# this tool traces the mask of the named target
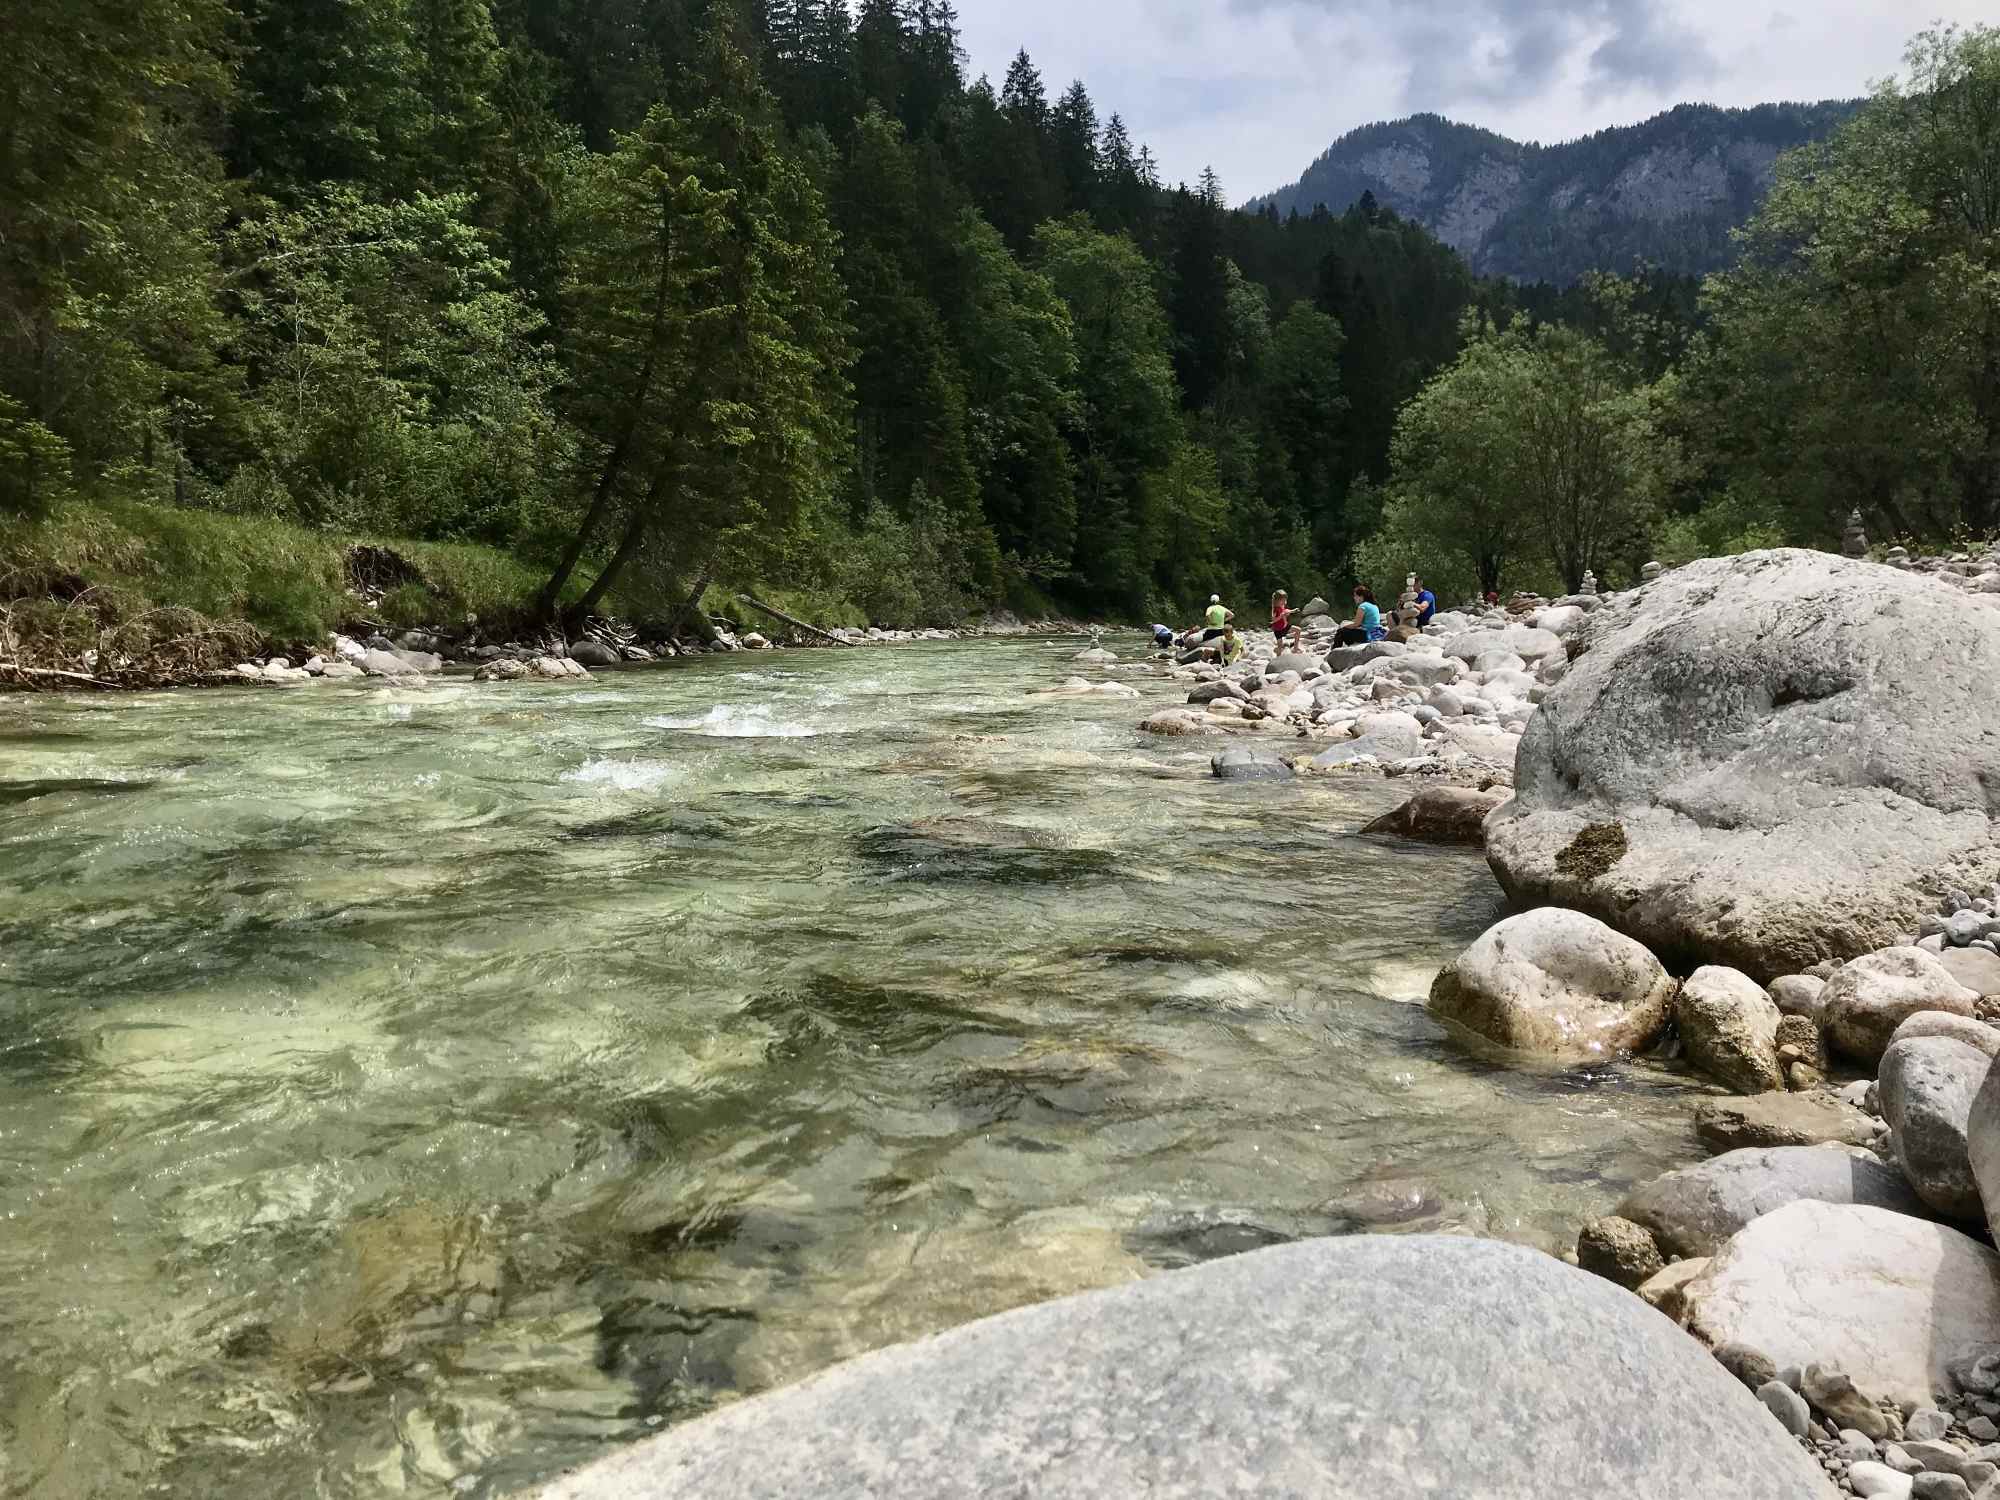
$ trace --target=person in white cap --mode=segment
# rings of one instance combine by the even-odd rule
[[[1212,595],[1209,607],[1206,612],[1206,628],[1203,635],[1204,642],[1221,636],[1234,619],[1233,613],[1222,605],[1219,595]]]

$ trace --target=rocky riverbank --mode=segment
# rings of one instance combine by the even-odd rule
[[[1714,1083],[1689,1125],[1714,1158],[1645,1185],[1580,1231],[1571,1266],[1522,1250],[1419,1237],[1312,1242],[976,1325],[910,1350],[892,1350],[662,1438],[556,1489],[562,1497],[663,1494],[698,1476],[705,1494],[753,1493],[767,1463],[813,1473],[818,1494],[911,1494],[1028,1485],[1043,1493],[1101,1493],[1105,1475],[1143,1473],[1152,1493],[1543,1495],[1550,1480],[1631,1497],[1849,1495],[2000,1500],[2000,1028],[2000,839],[1994,831],[2000,736],[1985,690],[2000,666],[2000,555],[1916,562],[1774,552],[1688,565],[1636,590],[1449,613],[1396,639],[1336,650],[1323,614],[1294,653],[1265,634],[1234,667],[1084,650],[1057,695],[1137,697],[1163,678],[1185,699],[1144,716],[1145,733],[1224,740],[1210,766],[1226,782],[1370,772],[1429,781],[1370,833],[1480,844],[1517,908],[1435,978],[1431,1012],[1486,1063],[1585,1070],[1637,1055],[1677,1063]],[[1403,1277],[1423,1286],[1422,1310],[1387,1348],[1323,1333],[1397,1324]],[[1050,1368],[994,1388],[995,1356],[1026,1335]],[[1136,1392],[1186,1384],[1178,1422],[1156,1425],[1132,1407]],[[1204,1351],[1130,1382],[1122,1378],[1166,1347]],[[866,1431],[865,1445],[788,1442],[805,1431]],[[1300,1288],[1328,1269],[1334,1285],[1303,1315]],[[1645,1397],[1612,1422],[1627,1380]],[[1189,1334],[1217,1308],[1228,1329]],[[1483,1277],[1494,1294],[1450,1304]],[[1516,1447],[1560,1464],[1515,1465]]]
[[[553,631],[535,643],[484,641],[475,628],[455,633],[438,630],[411,630],[392,638],[378,634],[362,639],[336,634],[327,650],[242,662],[219,680],[278,687],[376,677],[412,686],[454,668],[469,670],[480,683],[589,678],[591,670],[648,664],[681,657],[749,651],[763,652],[838,646],[863,647],[1030,635],[1086,635],[1090,628],[1071,621],[1024,622],[1000,612],[967,631],[833,628],[820,637],[789,628],[769,636],[756,632],[735,633],[718,628],[710,641],[662,640],[642,645],[634,633],[611,622],[596,622],[573,640]]]
[[[1499,923],[1436,978],[1429,1008],[1473,1045],[1545,1066],[1592,1065],[1639,1054],[1679,1060],[1730,1094],[1701,1105],[1692,1124],[1715,1158],[1645,1187],[1579,1233],[1577,1264],[1632,1291],[1707,1347],[1843,1492],[1869,1496],[2000,1500],[2000,1071],[2000,840],[1994,832],[2000,737],[1985,687],[2000,666],[2000,555],[1883,563],[1780,551],[1694,564],[1633,590],[1440,617],[1423,634],[1346,650],[1282,655],[1266,637],[1243,666],[1170,668],[1189,683],[1188,701],[1145,719],[1148,733],[1238,737],[1212,761],[1220,779],[1270,779],[1363,769],[1444,779],[1370,831],[1484,842],[1496,876],[1522,912]]]

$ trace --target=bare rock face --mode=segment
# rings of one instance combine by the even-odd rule
[[[1885,948],[1916,927],[1948,887],[1981,888],[1999,865],[2000,714],[1988,687],[2000,672],[2000,612],[1968,608],[1962,591],[1923,576],[1825,554],[1784,549],[1697,562],[1605,603],[1567,640],[1571,666],[1529,725],[1519,751],[1515,799],[1491,820],[1488,856],[1505,889],[1520,904],[1560,903],[1593,913],[1671,959],[1729,964],[1764,982]]]
[[[1592,918],[1554,907],[1509,918],[1487,931],[1434,981],[1429,1002],[1432,1012],[1504,1047],[1567,1062],[1597,1061],[1643,1049],[1662,1031],[1676,986],[1652,953]]]

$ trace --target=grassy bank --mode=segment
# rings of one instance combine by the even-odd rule
[[[523,616],[543,577],[537,570],[501,552],[482,547],[331,535],[278,521],[135,503],[72,503],[38,520],[0,522],[0,594],[17,601],[74,601],[85,598],[114,621],[148,610],[183,609],[223,622],[242,622],[274,644],[318,644],[336,629],[367,622],[395,626],[462,620],[468,613],[501,629]],[[408,563],[415,576],[385,579],[393,585],[375,596],[349,567],[355,548],[382,547]]]

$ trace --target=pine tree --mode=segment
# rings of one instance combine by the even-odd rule
[[[1065,91],[1054,111],[1051,128],[1053,154],[1066,212],[1093,212],[1099,200],[1101,167],[1098,151],[1099,124],[1096,109],[1082,81],[1076,81]]]

